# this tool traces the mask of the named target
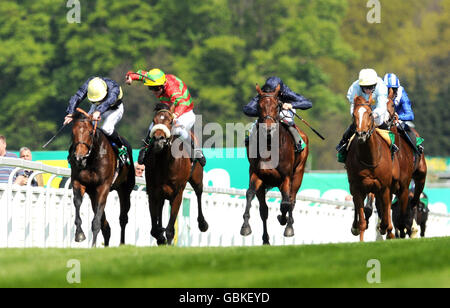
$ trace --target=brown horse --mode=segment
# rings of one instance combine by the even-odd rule
[[[135,184],[135,172],[132,157],[131,146],[122,138],[128,149],[131,165],[126,165],[118,172],[117,168],[118,164],[118,159],[114,150],[103,131],[96,129],[92,123],[92,117],[80,108],[77,108],[77,110],[73,115],[72,143],[69,153],[69,160],[71,167],[71,179],[73,187],[74,203],[76,210],[76,214],[75,223],[76,227],[75,242],[81,242],[86,238],[81,227],[80,207],[85,193],[89,195],[94,213],[95,213],[92,223],[93,240],[92,247],[96,247],[96,241],[98,233],[101,229],[104,239],[105,246],[109,246],[110,232],[110,227],[104,212],[108,195],[111,190],[117,190],[120,202],[120,208],[121,244],[125,244],[125,228],[128,221],[128,212],[130,208],[130,196]]]
[[[153,141],[148,153],[145,157],[144,163],[146,167],[145,173],[150,212],[152,224],[151,234],[157,241],[157,245],[171,244],[175,234],[174,226],[183,197],[183,192],[188,181],[193,188],[197,197],[198,207],[198,226],[201,232],[207,231],[208,225],[202,213],[201,200],[203,189],[203,168],[196,160],[193,164],[187,150],[187,145],[171,134],[174,117],[171,111],[167,110],[165,104],[158,104],[155,109],[156,112],[153,121],[154,125],[151,134]],[[169,221],[165,230],[162,226],[162,210],[166,199],[170,201],[171,208]]]
[[[256,84],[256,89],[260,96],[258,103],[258,108],[259,118],[257,123],[258,127],[257,134],[264,137],[264,135],[271,152],[263,154],[263,150],[260,142],[263,138],[254,138],[247,148],[247,154],[250,165],[249,171],[250,177],[250,181],[249,188],[246,193],[246,197],[247,205],[243,216],[244,220],[241,230],[241,235],[246,236],[252,233],[249,223],[251,202],[256,195],[259,201],[260,207],[260,215],[263,222],[263,244],[270,244],[267,229],[268,207],[265,200],[266,190],[276,186],[280,191],[282,196],[281,209],[282,215],[277,216],[281,225],[287,225],[285,229],[284,236],[289,237],[294,235],[293,223],[294,222],[292,214],[296,200],[296,195],[301,185],[308,153],[308,146],[303,151],[298,154],[294,152],[294,141],[288,130],[284,125],[280,125],[280,112],[283,104],[278,100],[279,84],[274,92],[268,93],[261,91],[260,87]],[[306,135],[298,129],[304,141],[308,145],[308,139]],[[256,149],[257,155],[252,155],[252,148]],[[255,144],[254,139],[260,139]],[[290,217],[285,217],[288,212]]]
[[[408,211],[407,213],[409,188],[412,178],[415,184],[414,195],[411,201],[412,208],[419,204],[420,196],[423,191],[425,184],[427,169],[424,154],[415,153],[414,149],[407,142],[400,134],[397,125],[392,125],[391,130],[395,135],[395,144],[399,147],[399,151],[395,154],[398,158],[400,169],[400,177],[399,186],[397,191],[393,191],[399,200],[400,212],[400,218],[398,221],[398,227],[400,231],[400,237],[405,238],[405,227],[408,234],[411,234],[411,224],[407,223]],[[387,109],[391,119],[394,119],[394,124],[397,122],[393,100],[393,92],[390,88],[389,95],[389,100],[387,105]]]
[[[369,193],[374,193],[379,204],[380,208],[379,212],[382,217],[380,229],[381,234],[387,234],[387,238],[393,238],[391,216],[391,192],[397,190],[399,177],[400,177],[398,159],[392,160],[389,146],[379,133],[375,129],[374,117],[371,109],[372,97],[367,102],[361,95],[354,98],[353,123],[356,127],[355,139],[350,145],[345,163],[350,187],[350,193],[352,194],[355,207],[355,214],[352,229],[354,235],[360,235],[360,241],[363,241],[367,224],[364,211],[364,200]]]

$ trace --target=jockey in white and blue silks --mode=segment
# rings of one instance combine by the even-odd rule
[[[398,127],[402,133],[405,133],[404,136],[407,142],[409,142],[413,149],[417,149],[421,154],[423,151],[423,145],[421,144],[417,145],[416,135],[412,131],[409,126],[414,127],[414,125],[412,122],[414,119],[414,115],[409,98],[405,89],[401,86],[398,78],[395,74],[391,73],[387,73],[384,77],[384,81],[388,88],[393,90],[394,96],[394,101],[395,111],[398,116],[399,122]]]
[[[388,129],[386,122],[389,120],[389,115],[387,111],[388,93],[388,89],[383,80],[379,78],[375,70],[371,69],[362,69],[359,74],[359,79],[352,83],[347,92],[347,98],[350,104],[350,114],[353,115],[354,105],[354,100],[355,96],[362,96],[368,101],[371,94],[373,99],[375,104],[371,106],[373,113],[376,126],[383,129]],[[336,148],[339,153],[345,154],[348,141],[355,132],[356,128],[352,122],[345,132],[340,142]],[[398,150],[394,144],[392,144],[394,151]]]

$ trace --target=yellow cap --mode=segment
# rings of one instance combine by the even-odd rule
[[[92,102],[98,102],[102,100],[107,94],[107,86],[106,82],[102,79],[98,77],[95,77],[89,82],[88,87],[88,91],[87,95],[88,99]]]
[[[166,76],[165,76],[164,72],[159,69],[156,68],[151,70],[145,75],[145,80],[144,85],[151,86],[163,86],[166,80]]]

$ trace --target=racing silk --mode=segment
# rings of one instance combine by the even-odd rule
[[[117,82],[111,79],[103,77],[99,77],[104,80],[107,85],[107,95],[103,100],[98,102],[92,103],[97,106],[95,110],[100,112],[102,114],[109,109],[116,107],[120,105],[123,94],[121,88]],[[87,97],[88,87],[89,82],[96,76],[93,76],[88,79],[71,98],[69,102],[69,105],[66,111],[69,114],[73,114],[75,110],[82,101]]]
[[[294,109],[300,109],[304,110],[308,109],[312,107],[312,103],[307,99],[301,95],[294,92],[286,85],[283,82],[280,78],[276,77],[269,77],[264,85],[261,90],[270,92],[275,91],[276,87],[280,84],[280,91],[278,95],[281,102],[286,103],[290,103]],[[247,116],[254,117],[258,116],[257,106],[258,106],[259,95],[256,95],[248,104],[243,107],[243,111]]]
[[[411,107],[411,103],[408,96],[406,91],[405,90],[402,86],[400,86],[397,91],[397,95],[394,100],[395,110],[395,111],[398,115],[400,120],[405,121],[413,121],[414,119],[414,114]]]
[[[174,107],[175,105],[174,114],[178,117],[194,109],[194,103],[192,99],[188,89],[186,85],[182,80],[175,76],[170,74],[166,74],[166,81],[164,85],[164,90],[161,95],[157,97],[160,101],[165,104],[170,108],[173,104]]]
[[[383,80],[378,77],[378,81],[375,89],[372,94],[372,99],[376,102],[371,107],[374,114],[379,115],[375,120],[376,125],[379,126],[385,122],[389,119],[389,115],[387,111],[388,93],[388,89]],[[370,95],[365,94],[362,90],[357,79],[350,87],[347,94],[347,98],[351,105],[350,108],[350,114],[353,115],[354,105],[354,100],[355,96],[363,96],[367,101]]]

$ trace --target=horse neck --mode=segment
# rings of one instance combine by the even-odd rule
[[[376,166],[381,158],[381,156],[380,147],[377,138],[377,134],[375,130],[365,143],[361,143],[361,144],[356,141],[357,145],[358,152],[357,153],[360,161],[365,164],[371,166]]]

